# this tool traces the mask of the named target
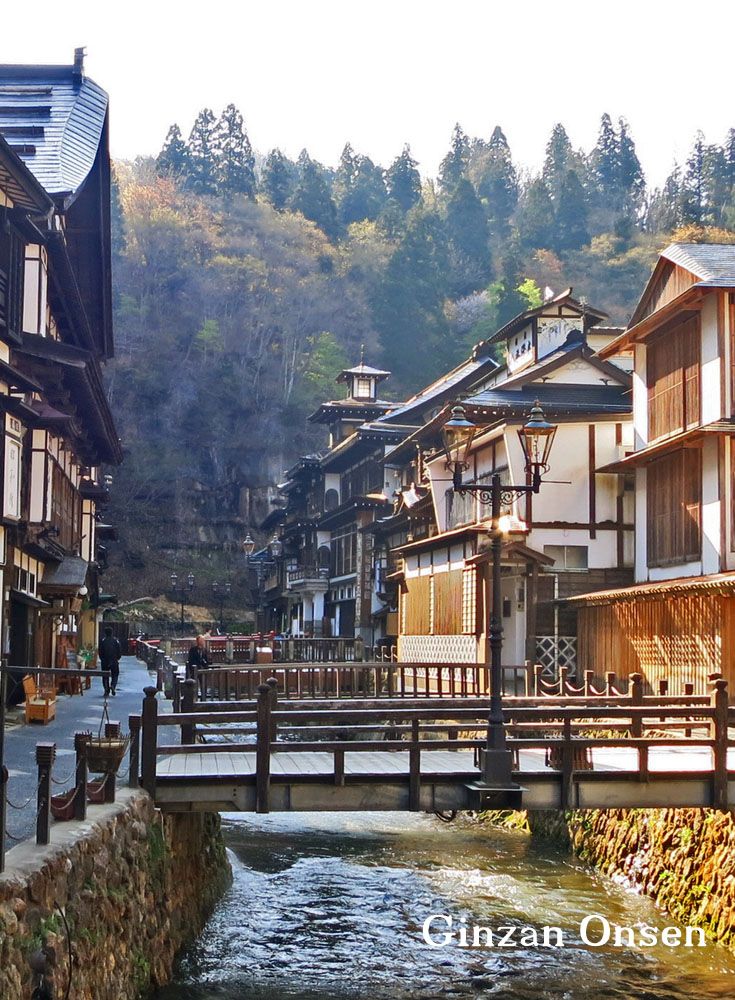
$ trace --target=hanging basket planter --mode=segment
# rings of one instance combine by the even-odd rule
[[[62,793],[51,796],[50,807],[53,818],[57,821],[68,821],[74,819],[74,801],[76,792],[76,788],[72,788]]]
[[[116,774],[128,748],[130,736],[102,737],[98,736],[89,738],[86,751],[89,772],[96,774]]]
[[[100,804],[104,803],[105,793],[105,786],[106,782],[104,778],[96,781],[88,782],[87,787],[87,801],[91,804]]]

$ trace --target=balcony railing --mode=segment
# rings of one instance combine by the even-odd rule
[[[317,582],[326,583],[329,577],[329,572],[328,568],[314,565],[306,565],[289,569],[287,573],[287,586],[291,587],[298,584],[302,584],[310,582]]]

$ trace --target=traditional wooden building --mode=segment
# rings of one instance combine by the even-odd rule
[[[664,677],[676,684],[692,680],[702,692],[709,672],[722,672],[735,685],[735,385],[735,245],[671,244],[662,254],[625,332],[600,352],[605,357],[627,350],[634,362],[634,443],[624,457],[611,464],[601,463],[601,472],[635,476],[635,586],[602,591],[579,598],[579,652],[581,666],[627,674],[639,670],[652,683]]]
[[[62,650],[61,638],[74,636],[76,644],[96,644],[96,616],[100,601],[97,514],[108,493],[101,471],[102,464],[117,464],[123,456],[103,388],[100,364],[112,355],[110,256],[110,165],[108,147],[107,95],[84,74],[82,50],[78,50],[72,66],[0,66],[0,410],[4,414],[2,460],[2,510],[0,544],[3,652],[19,669],[53,663]]]
[[[516,317],[487,342],[502,349],[505,362],[462,399],[466,414],[480,429],[474,440],[465,481],[481,484],[497,473],[505,483],[527,482],[518,433],[536,399],[540,401],[546,417],[559,425],[549,473],[538,494],[515,502],[504,511],[503,590],[504,663],[521,664],[528,657],[552,667],[576,665],[576,622],[564,610],[563,599],[571,594],[632,581],[633,549],[633,498],[624,473],[598,473],[598,465],[621,457],[632,446],[631,379],[624,358],[615,363],[599,359],[596,350],[614,340],[620,330],[603,326],[605,315],[572,298],[571,289]],[[403,660],[484,662],[488,660],[489,582],[488,510],[473,493],[455,494],[440,443],[441,427],[450,414],[448,406],[414,434],[413,441],[421,450],[432,501],[436,533],[402,546],[399,657]]]

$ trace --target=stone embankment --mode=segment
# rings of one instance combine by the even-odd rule
[[[55,997],[65,997],[70,975],[74,1000],[135,1000],[151,986],[163,985],[170,979],[177,950],[195,938],[232,877],[217,815],[199,813],[161,816],[145,792],[122,790],[115,805],[89,807],[88,820],[55,825],[48,848],[24,842],[6,856],[6,872],[0,876],[0,996],[5,1000],[28,1000],[43,974]]]
[[[701,927],[707,936],[735,951],[735,814],[709,809],[682,809],[578,810],[564,813],[528,812],[525,817],[532,836],[550,838],[569,845],[578,856],[606,875],[653,899],[660,908],[685,925]],[[523,813],[504,817],[516,826],[523,822]]]

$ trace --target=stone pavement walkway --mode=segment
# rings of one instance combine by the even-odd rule
[[[5,750],[5,763],[9,770],[8,801],[18,805],[28,802],[22,809],[7,808],[6,851],[20,839],[35,836],[37,773],[35,762],[35,747],[37,742],[54,742],[57,748],[54,769],[54,795],[73,785],[75,764],[74,735],[77,731],[91,731],[97,735],[103,711],[104,701],[101,677],[92,675],[92,686],[81,696],[58,695],[56,718],[46,725],[36,723],[11,725],[6,729]],[[155,674],[149,672],[145,664],[131,656],[124,656],[121,661],[120,677],[116,696],[108,699],[109,719],[121,722],[123,732],[128,732],[128,715],[140,714],[144,687],[155,684]],[[122,764],[119,781],[127,783],[127,758]]]

